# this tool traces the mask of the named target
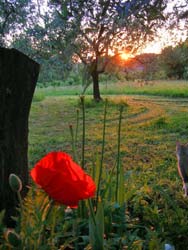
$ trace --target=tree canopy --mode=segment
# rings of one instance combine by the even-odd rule
[[[0,3],[0,46],[6,45],[7,41],[7,35],[13,36],[17,33],[19,33],[19,30],[23,28],[22,27],[28,23],[28,17],[32,15],[32,11],[35,7],[34,2],[33,4],[31,0],[13,1],[15,0],[1,0]]]
[[[160,57],[161,57],[162,66],[166,72],[168,78],[183,79],[188,79],[188,39],[183,42],[181,42],[177,45],[175,47],[169,46],[163,49],[163,50]]]

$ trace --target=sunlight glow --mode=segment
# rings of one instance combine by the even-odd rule
[[[120,56],[122,60],[127,60],[131,57],[130,56],[128,53],[122,52],[121,52]]]

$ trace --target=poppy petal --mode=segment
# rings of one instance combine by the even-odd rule
[[[86,174],[80,166],[72,160],[72,158],[67,154],[63,152],[50,152],[39,161],[30,172],[31,176],[35,183],[42,187],[47,194],[56,201],[65,205],[72,207],[77,207],[79,200],[86,199],[95,196],[96,187],[94,182],[90,176]]]

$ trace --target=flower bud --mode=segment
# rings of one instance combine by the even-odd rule
[[[80,97],[81,104],[83,105],[84,103],[85,97],[86,96],[82,95]]]
[[[10,174],[9,177],[9,184],[11,188],[14,192],[20,192],[22,189],[22,182],[20,178],[16,175],[14,174]]]
[[[6,234],[6,238],[9,244],[15,247],[19,246],[21,244],[21,240],[20,236],[14,231],[12,230],[7,230]]]

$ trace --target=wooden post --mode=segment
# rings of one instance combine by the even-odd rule
[[[18,175],[22,181],[23,185],[23,190],[22,194],[23,196],[27,193],[26,186],[28,183],[28,159],[27,155],[28,151],[28,121],[30,108],[39,72],[40,65],[22,53],[14,49],[0,48],[0,211],[6,209],[5,222],[8,226],[13,226],[13,221],[9,218],[17,213],[16,212],[15,208],[18,204],[16,194],[13,193],[9,186],[8,179],[10,174],[14,173]]]

